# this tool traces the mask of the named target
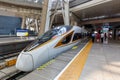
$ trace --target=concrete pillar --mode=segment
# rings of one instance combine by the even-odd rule
[[[46,19],[47,15],[48,5],[49,0],[44,0],[42,7],[43,11],[42,9],[42,17],[41,21],[40,25],[41,23],[40,29],[40,33],[38,34],[43,34],[45,31]]]
[[[75,17],[71,12],[70,15],[70,25],[75,26],[79,25],[78,24],[78,19],[76,18]]]
[[[77,20],[76,22],[72,17],[71,20],[70,25],[75,26],[79,25],[78,24]]]
[[[30,25],[29,22],[30,24],[29,17],[27,15],[26,20],[28,24],[26,25],[26,29],[30,29]]]
[[[25,14],[22,18],[22,22],[21,29],[25,29],[26,25],[25,27],[26,21],[26,17]]]
[[[75,21],[74,24],[76,26],[79,24]]]

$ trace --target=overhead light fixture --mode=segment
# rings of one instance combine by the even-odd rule
[[[33,2],[38,3],[39,0],[36,0]]]

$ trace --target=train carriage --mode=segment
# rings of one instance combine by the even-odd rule
[[[32,43],[23,50],[18,57],[16,64],[16,68],[22,71],[27,71],[25,72],[31,71],[37,68],[43,64],[44,63],[51,59],[55,58],[57,56],[61,53],[69,49],[78,44],[81,40],[81,28],[77,26],[60,26],[56,27],[48,31],[41,36],[40,36]]]

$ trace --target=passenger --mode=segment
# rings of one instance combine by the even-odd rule
[[[109,38],[112,39],[112,31],[110,31],[109,34]]]
[[[107,44],[108,44],[108,36],[106,32],[104,35],[104,43]]]
[[[97,42],[100,42],[100,37],[101,37],[99,33],[98,32],[96,36]]]
[[[105,33],[104,35],[104,39],[106,42],[107,38],[107,33]]]
[[[102,32],[101,35],[101,43],[103,43],[104,34]]]
[[[118,36],[119,41],[120,39],[120,31],[119,29]]]
[[[92,42],[94,42],[95,38],[95,33],[92,33]]]

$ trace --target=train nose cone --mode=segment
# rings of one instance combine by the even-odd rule
[[[16,68],[19,70],[27,72],[30,71],[32,71],[34,67],[32,55],[28,54],[20,54],[18,57],[16,64]]]

